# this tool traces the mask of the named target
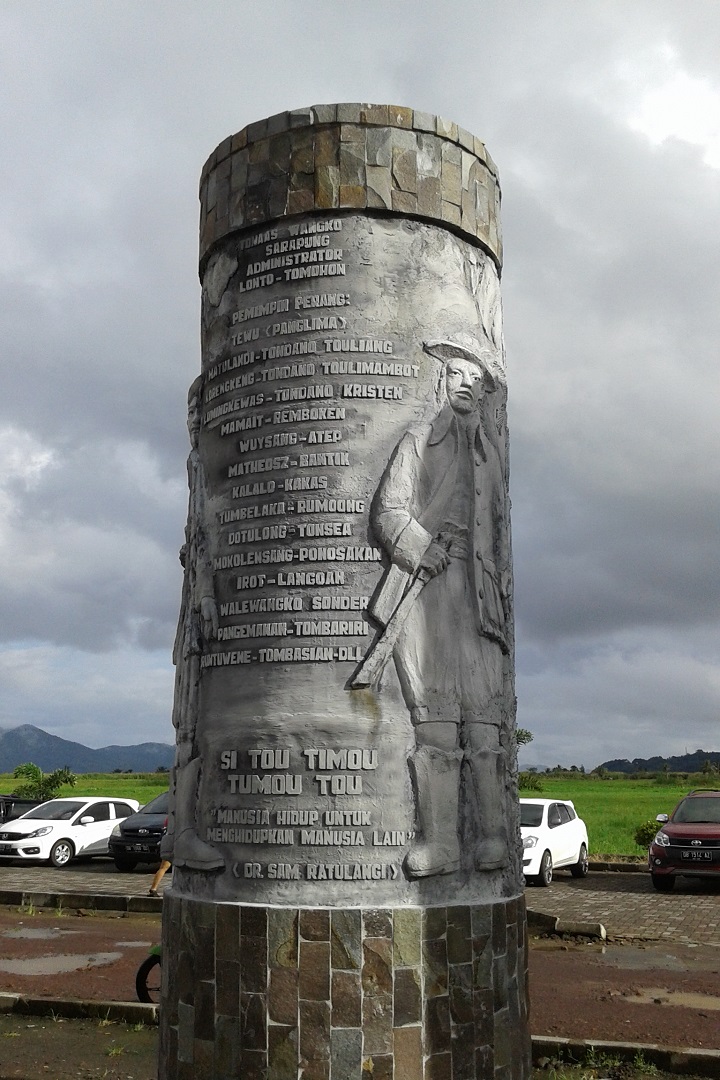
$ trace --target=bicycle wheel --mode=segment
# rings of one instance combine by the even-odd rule
[[[150,955],[141,963],[136,975],[136,994],[140,1002],[158,1004],[160,1000],[161,980],[161,958],[157,955]]]

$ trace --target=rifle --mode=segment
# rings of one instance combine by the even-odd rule
[[[350,681],[350,689],[375,688],[387,663],[391,656],[398,638],[407,620],[410,611],[422,589],[432,576],[428,571],[420,569],[414,578],[385,627],[383,631],[371,647]]]

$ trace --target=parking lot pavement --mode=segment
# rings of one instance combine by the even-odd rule
[[[654,889],[648,873],[591,872],[585,879],[576,879],[564,874],[556,876],[549,888],[527,887],[526,892],[527,909],[570,920],[602,923],[611,938],[626,938],[720,945],[720,883],[687,878],[681,879],[671,893],[659,893]]]
[[[601,922],[610,937],[627,937],[720,945],[720,883],[682,878],[672,893],[658,893],[653,889],[648,873],[592,872],[584,879],[575,879],[564,873],[558,874],[548,888],[528,887],[526,891],[527,906],[531,910],[573,921]],[[18,894],[53,895],[72,894],[75,903],[78,897],[108,896],[146,898],[149,910],[161,905],[147,896],[154,869],[140,865],[131,873],[119,873],[109,859],[97,859],[84,862],[76,862],[61,870],[46,866],[33,866],[4,860],[0,862],[0,903],[17,902]],[[172,884],[169,872],[161,883],[160,891]]]
[[[58,869],[45,865],[20,864],[13,860],[0,860],[0,903],[9,902],[2,897],[10,893],[41,894],[65,894],[94,896],[99,895],[123,897],[146,897],[156,866],[151,864],[140,865],[132,872],[119,872],[109,858],[98,858],[90,860],[73,862],[65,868]],[[171,883],[171,872],[167,873],[160,885],[160,893]]]

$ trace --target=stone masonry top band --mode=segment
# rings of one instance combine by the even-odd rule
[[[200,268],[201,276],[214,245],[228,234],[284,217],[316,211],[369,209],[378,212],[388,211],[442,224],[479,245],[490,254],[500,271],[503,262],[499,212],[500,190],[496,167],[481,140],[454,123],[425,112],[399,106],[356,104],[320,105],[284,112],[248,126],[219,144],[204,166],[200,184]]]

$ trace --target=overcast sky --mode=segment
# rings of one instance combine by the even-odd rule
[[[4,0],[0,6],[0,604],[0,728],[29,723],[88,745],[171,740],[172,647],[181,583],[178,555],[186,511],[185,390],[199,370],[198,181],[202,164],[220,140],[251,122],[287,108],[340,100],[400,104],[447,116],[484,139],[501,172],[506,262],[503,277],[510,408],[519,723],[535,734],[523,765],[597,764],[606,759],[720,749],[719,384],[720,304],[720,5],[714,0],[602,0],[258,1],[98,0]]]

